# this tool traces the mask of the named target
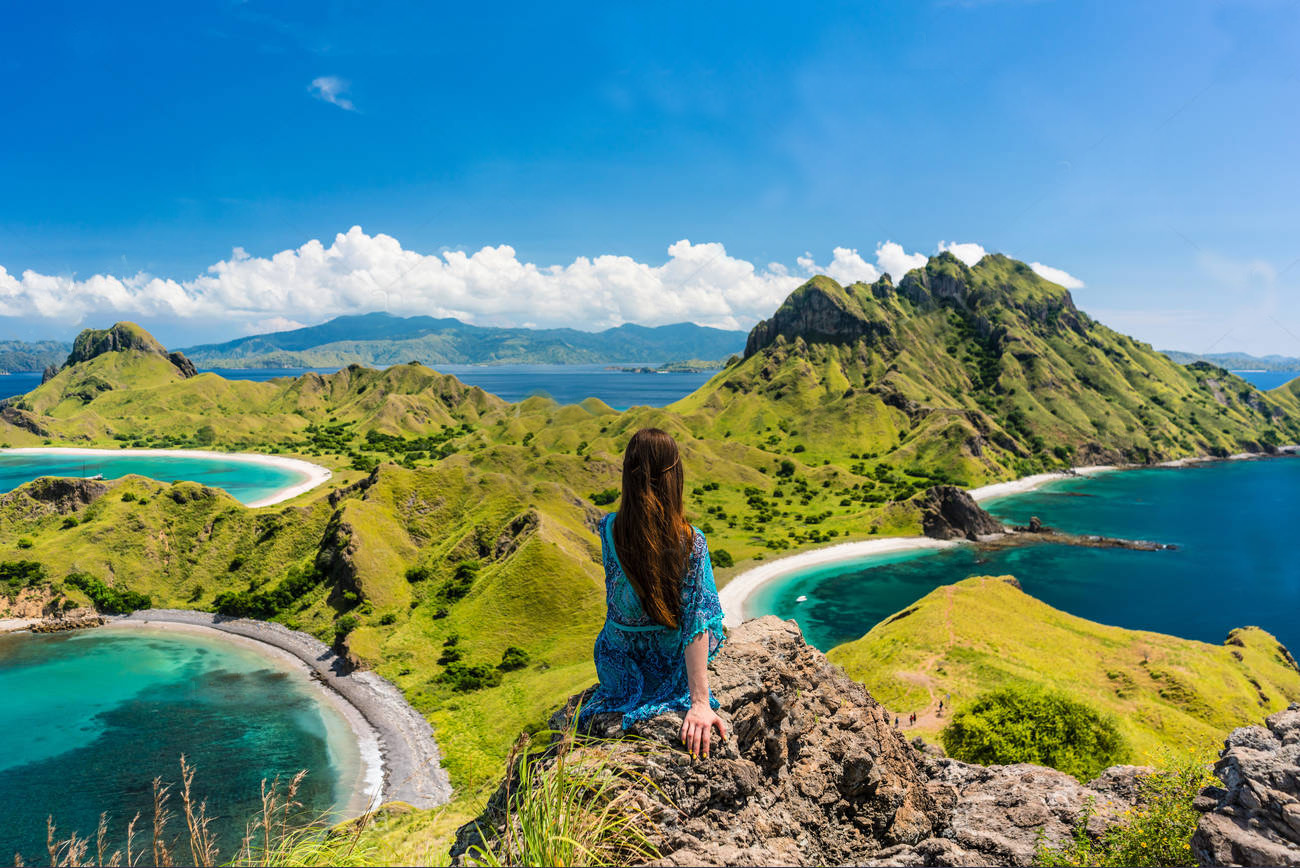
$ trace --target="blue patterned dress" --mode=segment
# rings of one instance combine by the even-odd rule
[[[694,527],[691,553],[682,588],[683,607],[678,629],[657,625],[646,613],[619,560],[611,533],[616,514],[609,514],[599,521],[606,586],[607,618],[595,642],[594,657],[600,684],[581,709],[579,723],[583,726],[591,714],[613,712],[622,713],[624,728],[662,713],[686,711],[691,705],[685,659],[685,647],[702,633],[708,633],[708,658],[710,662],[724,643],[723,618],[704,534]],[[710,691],[710,706],[717,709],[718,703]]]

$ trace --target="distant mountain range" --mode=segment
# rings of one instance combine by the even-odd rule
[[[0,342],[0,372],[33,371],[41,371],[51,365],[59,366],[66,360],[72,348],[72,344],[68,342],[52,341],[31,342],[13,340]]]
[[[345,366],[352,363],[381,368],[416,360],[427,365],[528,363],[557,364],[666,363],[695,359],[720,360],[744,351],[747,333],[681,323],[656,327],[627,324],[596,333],[570,329],[499,328],[470,325],[453,318],[400,317],[380,312],[336,318],[315,326],[184,348],[183,352],[201,368],[277,368]],[[72,349],[70,341],[34,341],[0,341],[0,372],[37,371],[63,365]],[[1159,351],[1180,365],[1203,361],[1231,370],[1300,371],[1300,358],[1277,355],[1257,356],[1236,352],[1198,354],[1175,350]]]
[[[1289,372],[1300,371],[1300,358],[1287,357],[1279,355],[1271,355],[1259,357],[1243,353],[1194,354],[1175,350],[1161,350],[1161,352],[1172,360],[1181,364],[1187,364],[1197,361],[1204,361],[1231,370],[1241,371],[1248,370]]]
[[[721,359],[744,350],[746,333],[682,323],[653,327],[627,324],[595,333],[571,329],[498,328],[470,325],[453,318],[399,317],[382,312],[339,317],[322,324],[288,331],[252,336],[222,343],[186,347],[182,351],[200,367],[258,368],[343,366],[354,363],[377,368],[414,361],[428,365],[526,363],[577,364],[632,362],[660,363],[690,359]]]

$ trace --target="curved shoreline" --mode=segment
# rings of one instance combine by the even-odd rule
[[[352,726],[361,747],[363,764],[378,765],[378,775],[367,769],[361,790],[348,807],[360,815],[387,801],[404,801],[417,808],[432,808],[450,801],[452,790],[430,723],[408,704],[398,688],[371,671],[347,671],[346,664],[331,648],[313,637],[277,623],[226,617],[210,613],[186,610],[164,609],[140,611],[110,619],[106,627],[120,629],[139,627],[201,630],[246,643],[277,659],[292,658],[307,668],[309,676],[337,701],[336,706]],[[373,733],[375,750],[367,758],[365,746],[369,733]]]
[[[292,471],[301,474],[305,477],[303,481],[277,491],[272,495],[244,504],[248,508],[258,508],[277,504],[309,491],[332,478],[332,471],[320,465],[299,458],[255,453],[223,452],[210,450],[153,448],[135,449],[115,449],[80,447],[52,447],[24,447],[1,449],[0,455],[71,455],[117,457],[123,456],[196,458],[222,460],[264,465]]]
[[[718,591],[724,615],[724,626],[735,628],[749,616],[745,610],[747,602],[759,588],[773,581],[810,567],[859,560],[873,555],[923,549],[938,549],[962,544],[966,541],[941,541],[922,536],[892,537],[836,544],[795,553],[770,562],[762,563],[736,575]],[[1014,480],[981,486],[966,491],[975,501],[980,502],[1034,490],[1050,482],[1151,466],[1176,468],[1217,461],[1266,458],[1275,456],[1252,453],[1239,453],[1226,458],[1192,457],[1174,460],[1155,465],[1098,465],[1072,468],[1068,470],[1036,474]],[[1300,455],[1300,445],[1286,445],[1278,448],[1278,455]]]

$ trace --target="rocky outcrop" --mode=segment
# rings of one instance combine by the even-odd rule
[[[96,614],[79,616],[47,619],[39,623],[31,625],[28,630],[33,633],[52,633],[99,627],[104,624],[104,618]]]
[[[660,865],[796,865],[835,864],[1028,865],[1039,841],[1060,842],[1095,807],[1087,829],[1099,835],[1135,799],[1138,768],[1111,769],[1090,787],[1054,770],[1026,765],[986,768],[925,754],[912,746],[862,685],[852,681],[803,641],[797,625],[770,616],[746,622],[733,631],[711,668],[711,684],[732,734],[724,743],[715,738],[711,757],[694,762],[680,747],[680,715],[664,715],[632,727],[625,738],[618,715],[596,715],[589,731],[599,739],[577,749],[606,756],[629,771],[633,797],[646,816],[646,832],[662,855]],[[480,817],[459,829],[452,853],[455,864],[464,864],[469,848],[491,842],[506,829],[507,786],[503,783]],[[583,695],[578,695],[550,721],[553,728],[563,728]],[[567,744],[562,740],[550,744],[553,755]]]
[[[43,425],[29,410],[6,403],[0,409],[0,422],[7,423],[42,438],[48,438],[52,436],[50,430]]]
[[[1004,526],[975,502],[968,492],[956,486],[943,485],[930,488],[919,499],[922,516],[923,533],[928,537],[945,540],[958,539],[976,540],[980,538],[1005,532]]]
[[[807,343],[850,343],[867,336],[881,337],[890,333],[887,324],[866,318],[860,309],[856,309],[846,292],[828,278],[816,277],[795,291],[770,319],[760,322],[750,331],[744,357],[748,358],[782,337],[791,342],[801,338]]]
[[[1214,770],[1224,786],[1205,788],[1195,804],[1203,812],[1191,844],[1200,865],[1277,865],[1300,866],[1300,704],[1292,704],[1287,710],[1268,716],[1265,726],[1240,727],[1229,736]]]
[[[132,322],[120,322],[107,329],[87,329],[82,331],[74,341],[72,350],[62,367],[66,369],[74,365],[111,352],[135,351],[156,354],[168,359],[185,378],[194,376],[198,373],[191,361],[179,352],[169,352],[144,329]]]
[[[45,515],[67,515],[78,511],[91,504],[110,490],[110,484],[98,480],[63,477],[41,477],[13,491],[0,496],[0,503],[20,507],[21,513],[27,517],[37,517]]]

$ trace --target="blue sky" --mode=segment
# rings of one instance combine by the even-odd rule
[[[811,269],[859,275],[957,241],[1044,264],[1076,278],[1075,301],[1107,323],[1164,347],[1300,354],[1300,165],[1294,155],[1300,122],[1300,6],[1296,2],[966,2],[791,5],[787,3],[523,4],[479,10],[471,4],[26,4],[5,10],[5,134],[0,139],[0,337],[70,337],[79,327],[134,317],[177,345],[373,309],[458,315],[478,322],[601,327],[625,320],[749,326]]]

